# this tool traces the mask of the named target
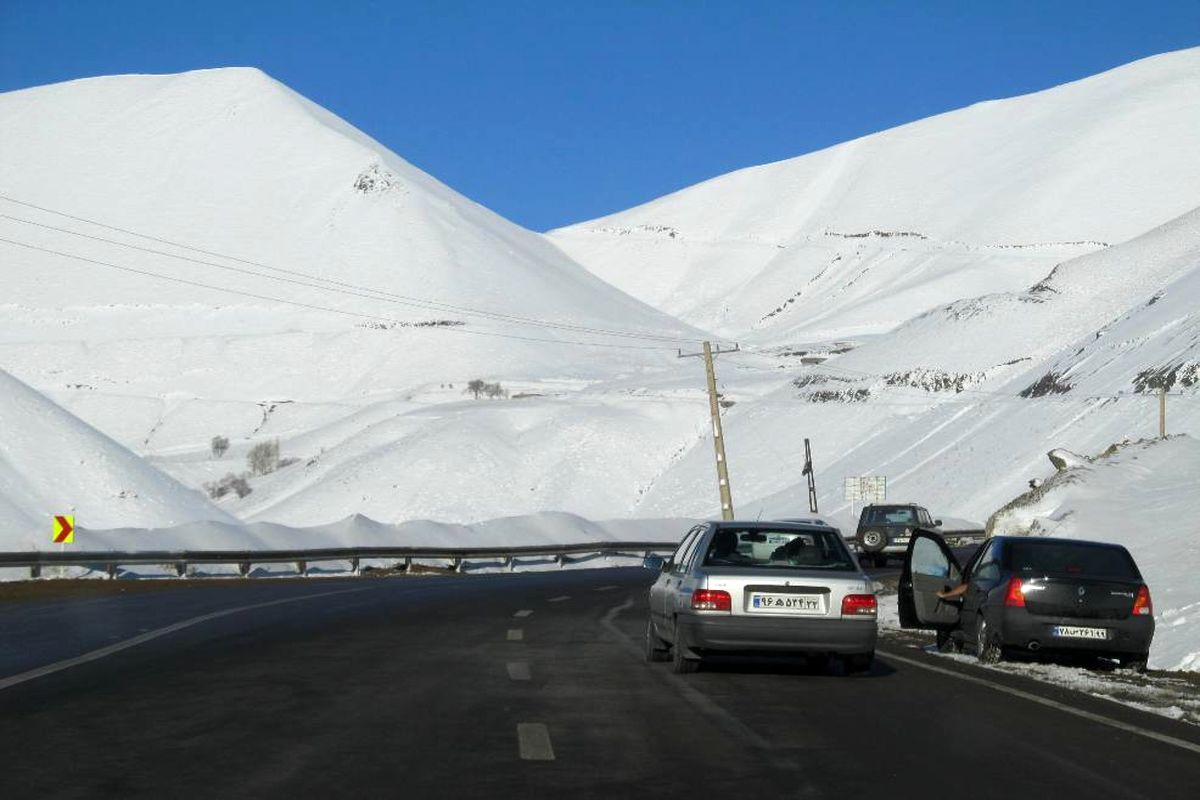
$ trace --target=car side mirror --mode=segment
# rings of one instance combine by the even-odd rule
[[[941,527],[943,523],[942,524],[942,520],[938,519],[934,521],[935,528],[936,527]]]
[[[655,555],[647,555],[643,560],[642,566],[646,569],[655,572],[662,572],[666,562],[661,556]]]

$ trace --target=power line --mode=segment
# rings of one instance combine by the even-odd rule
[[[116,264],[1,237],[0,242],[104,267],[176,283],[314,310],[345,315],[365,319],[390,322],[406,327],[525,341],[604,348],[667,351],[676,349],[663,345],[634,345],[534,337],[488,331],[469,330],[459,327],[422,325],[381,315],[365,313],[291,300],[273,296],[219,286]]]
[[[451,312],[518,324],[615,337],[691,344],[702,340],[670,335],[664,335],[557,322],[452,304],[441,301],[404,295],[384,290],[323,277],[302,271],[282,268],[158,237],[45,207],[0,194],[1,200],[87,224],[186,250],[274,272],[320,282],[329,286],[317,285],[247,270],[106,238],[0,213],[0,218],[104,243],[253,276],[361,297],[357,292],[369,292],[368,298],[442,312]]]

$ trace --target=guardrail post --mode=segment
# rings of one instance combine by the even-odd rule
[[[41,566],[38,564],[34,564],[30,566],[30,579],[36,579],[40,578],[41,574]]]
[[[556,555],[555,559],[560,569],[565,565],[567,558],[565,554],[561,553]]]
[[[453,561],[453,568],[456,573],[461,573],[463,570],[464,560],[460,557],[456,557]]]
[[[512,555],[505,556],[503,564],[507,569],[508,572],[513,572],[515,568],[515,560]]]
[[[177,577],[182,578],[186,577],[187,571],[187,562],[176,562],[174,565]]]
[[[105,568],[108,579],[112,580],[116,578],[117,567],[117,563],[108,563]]]
[[[412,566],[412,557],[407,555],[404,559],[403,569],[405,573],[411,572]]]
[[[238,562],[238,571],[240,576],[244,578],[248,576],[250,572],[251,568],[251,562]]]
[[[297,570],[299,574],[303,576],[307,576],[308,568],[307,561],[300,560],[296,562]]]
[[[360,575],[360,560],[357,558],[351,558],[351,567],[353,575]]]

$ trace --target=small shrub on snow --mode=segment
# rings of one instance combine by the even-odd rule
[[[249,452],[246,460],[252,475],[266,475],[276,470],[279,466],[279,444],[278,439],[257,443]]]
[[[237,475],[229,473],[218,481],[204,484],[204,488],[213,499],[218,499],[230,493],[236,493],[239,498],[244,498],[253,491],[244,475]]]
[[[229,448],[229,438],[217,435],[212,438],[210,445],[212,456],[220,459]]]

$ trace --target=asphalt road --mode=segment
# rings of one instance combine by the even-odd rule
[[[1188,725],[1024,679],[993,674],[885,640],[870,674],[852,676],[814,671],[798,661],[724,660],[693,676],[673,676],[666,665],[641,662],[640,647],[648,573],[634,568],[490,576],[288,581],[79,600],[5,604],[0,611],[0,798],[145,797],[743,797],[1047,797],[1194,798],[1200,782],[1200,753],[1151,736],[1200,743],[1200,731]],[[112,652],[56,671],[43,669],[98,649]]]

